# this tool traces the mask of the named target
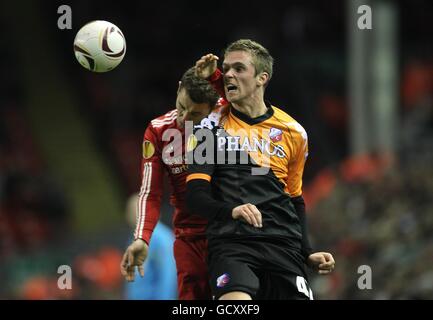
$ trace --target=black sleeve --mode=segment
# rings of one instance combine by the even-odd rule
[[[231,216],[232,209],[236,206],[221,202],[214,199],[211,194],[211,186],[209,182],[203,179],[195,179],[187,182],[186,195],[186,202],[189,209],[192,212],[208,219],[208,220],[212,220],[219,217],[227,216]]]
[[[304,200],[302,196],[298,196],[298,197],[291,198],[293,204],[294,204],[296,212],[298,216],[300,223],[302,231],[302,253],[305,259],[309,258],[308,257],[312,252],[313,251],[309,241],[307,227],[306,215],[305,204]]]
[[[215,132],[216,128],[213,128],[213,123],[209,119],[205,118],[201,122],[201,124],[194,127],[194,138],[196,142],[192,144],[192,150],[188,150],[187,157],[190,161],[188,165],[188,178],[195,174],[201,174],[207,176],[211,179],[217,162],[216,155]],[[216,219],[219,217],[231,217],[231,211],[236,206],[215,200],[212,195],[211,183],[207,180],[198,178],[189,180],[186,185],[186,203],[189,210],[193,213],[201,216],[210,220]],[[209,150],[214,152],[208,154]]]

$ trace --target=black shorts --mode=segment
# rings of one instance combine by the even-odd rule
[[[209,242],[208,252],[210,279],[213,296],[216,300],[227,292],[238,291],[248,293],[253,299],[308,300],[314,298],[308,284],[303,259],[298,249],[287,247],[283,241],[278,242],[254,238],[250,239],[227,239]]]

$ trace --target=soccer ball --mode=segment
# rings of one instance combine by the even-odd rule
[[[94,72],[106,72],[115,68],[124,58],[126,50],[126,44],[124,36],[120,29],[115,25],[107,21],[98,20],[87,23],[79,30],[74,40],[74,53],[79,63],[85,68]]]

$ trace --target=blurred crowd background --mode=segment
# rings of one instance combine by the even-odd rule
[[[219,54],[227,44],[240,38],[252,38],[267,47],[275,59],[274,75],[265,97],[298,120],[308,132],[310,151],[304,178],[304,194],[306,199],[311,240],[317,249],[333,252],[337,262],[335,272],[326,278],[312,275],[311,283],[317,299],[433,299],[433,79],[432,4],[429,0],[397,1],[376,0],[284,1],[184,1],[172,2],[34,1],[20,3],[2,2],[0,8],[0,260],[0,299],[174,299],[169,283],[163,295],[157,295],[158,279],[173,276],[172,261],[158,261],[157,257],[171,251],[171,209],[165,197],[162,209],[162,244],[147,268],[149,276],[133,288],[125,284],[119,273],[120,256],[132,237],[131,202],[139,188],[141,147],[144,130],[151,119],[174,108],[179,77],[201,56],[210,52]],[[78,29],[89,21],[98,19],[113,22],[123,31],[127,42],[126,57],[118,68],[106,74],[94,74],[82,68],[74,58],[72,43]],[[364,4],[372,6],[373,30],[357,29],[357,8]],[[57,289],[58,269],[61,265],[72,266],[73,290]],[[59,30],[57,7],[68,3],[72,10],[72,30]],[[372,290],[358,289],[358,268],[364,264],[372,268]]]

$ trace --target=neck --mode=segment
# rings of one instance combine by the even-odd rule
[[[252,98],[244,101],[237,102],[233,102],[231,103],[234,108],[238,111],[250,117],[251,118],[255,118],[261,116],[267,112],[267,108],[263,98],[260,98],[256,99]]]

